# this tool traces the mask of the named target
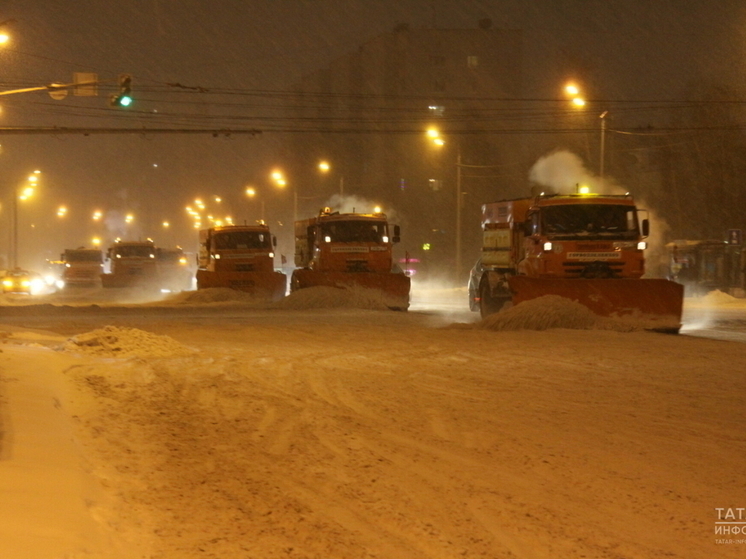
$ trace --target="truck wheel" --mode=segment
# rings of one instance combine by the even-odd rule
[[[507,295],[503,296],[493,296],[488,281],[484,281],[480,286],[480,295],[479,308],[481,316],[483,319],[498,312],[503,308],[505,304],[510,302],[511,298]]]
[[[295,271],[294,271],[291,276],[290,287],[290,291],[291,293],[297,291],[302,287],[300,283],[300,281]]]
[[[479,308],[482,319],[483,318],[495,313],[499,310],[496,306],[496,304],[492,296],[489,282],[485,281],[480,286],[480,297]]]

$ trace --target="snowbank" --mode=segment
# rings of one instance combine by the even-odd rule
[[[174,357],[192,355],[196,351],[181,344],[169,336],[159,335],[134,328],[109,326],[72,337],[64,343],[60,349],[64,351],[103,357],[129,358],[134,357],[149,358],[156,357]]]
[[[708,305],[727,305],[741,303],[743,302],[743,299],[739,299],[719,290],[715,290],[708,293],[701,298],[701,302]]]
[[[674,317],[669,319],[634,315],[614,317],[603,317],[595,314],[582,304],[557,295],[547,295],[523,302],[500,312],[472,325],[473,328],[497,331],[522,330],[544,330],[556,328],[583,330],[608,330],[620,332],[628,332],[649,329],[674,329],[679,326]]]
[[[220,304],[224,303],[239,304],[263,304],[267,302],[264,299],[258,298],[247,292],[224,287],[219,288],[210,288],[192,291],[186,291],[171,296],[167,298],[167,302],[172,303],[188,305],[195,304]]]

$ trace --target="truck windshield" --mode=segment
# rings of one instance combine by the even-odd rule
[[[115,247],[113,252],[116,257],[127,258],[154,258],[154,247],[150,246],[128,246],[119,246]]]
[[[625,237],[638,235],[638,227],[635,209],[629,206],[610,204],[569,204],[545,207],[541,210],[543,229],[546,234],[565,235],[620,236]]]
[[[375,243],[388,242],[387,227],[385,222],[379,222],[359,220],[351,220],[326,223],[321,225],[321,232],[322,238],[328,242],[373,242]]]
[[[96,262],[100,263],[102,260],[102,255],[101,251],[66,251],[64,258],[66,262]]]
[[[266,233],[254,231],[235,231],[233,232],[221,232],[216,234],[214,238],[214,245],[216,249],[260,249],[264,248],[268,249],[272,249],[270,235]]]

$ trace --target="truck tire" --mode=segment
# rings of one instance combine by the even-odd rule
[[[505,303],[510,300],[509,297],[494,297],[488,281],[485,280],[480,283],[480,297],[479,308],[481,316],[483,319],[500,311]]]

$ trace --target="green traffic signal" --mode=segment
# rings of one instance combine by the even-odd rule
[[[111,106],[128,107],[133,103],[133,99],[131,95],[131,76],[128,74],[120,74],[118,81],[120,91],[118,95],[113,95],[111,99]]]

